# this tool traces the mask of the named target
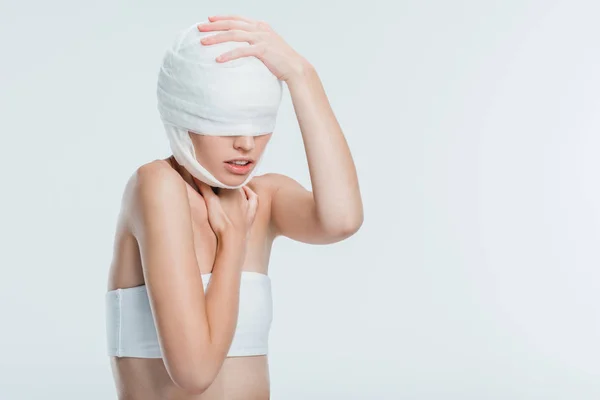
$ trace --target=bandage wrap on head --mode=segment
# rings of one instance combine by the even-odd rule
[[[233,189],[243,186],[254,176],[263,156],[257,160],[253,170],[249,173],[244,182],[236,186],[226,185],[219,181],[196,160],[192,141],[189,135],[194,134],[221,136],[256,136],[270,133],[274,131],[278,109],[282,96],[282,84],[260,60],[253,56],[247,56],[220,63],[215,60],[217,56],[236,48],[250,46],[247,42],[228,41],[204,46],[200,41],[203,37],[215,35],[222,31],[199,32],[197,25],[210,21],[201,21],[179,32],[172,46],[166,50],[159,72],[157,88],[158,108],[174,157],[195,178],[212,186]]]

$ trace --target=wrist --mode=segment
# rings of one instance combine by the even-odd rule
[[[218,244],[223,247],[231,247],[238,248],[245,245],[246,240],[246,236],[240,233],[233,230],[229,230],[219,234],[217,237],[218,239]]]
[[[245,241],[241,240],[238,238],[231,237],[218,243],[217,247],[216,258],[224,260],[228,260],[227,263],[231,265],[235,269],[242,268],[246,255],[247,250]]]
[[[316,71],[312,65],[306,59],[302,59],[298,64],[296,69],[294,73],[289,76],[285,81],[288,86],[298,84],[296,83],[301,83],[306,80],[310,78]]]

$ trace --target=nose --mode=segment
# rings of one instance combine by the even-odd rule
[[[234,140],[234,147],[236,150],[240,150],[248,152],[249,151],[253,150],[255,146],[254,140],[254,136],[236,136]]]

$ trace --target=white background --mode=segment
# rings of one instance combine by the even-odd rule
[[[316,67],[352,150],[358,170],[365,209],[365,223],[356,235],[336,245],[314,246],[277,238],[269,270],[273,281],[274,319],[270,339],[272,399],[548,399],[583,400],[600,398],[599,238],[600,54],[600,7],[596,1],[301,1],[221,1],[217,8],[198,1],[2,1],[0,11],[0,133],[1,137],[0,258],[0,399],[108,399],[116,397],[105,346],[104,295],[120,198],[126,180],[140,164],[170,155],[156,107],[156,78],[161,57],[177,30],[215,14],[239,14],[266,21]],[[311,188],[301,135],[286,87],[275,133],[260,171],[285,173]]]

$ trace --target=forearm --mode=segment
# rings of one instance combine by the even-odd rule
[[[237,322],[239,307],[239,295],[242,266],[245,255],[245,241],[237,236],[230,235],[219,240],[212,275],[205,295],[206,299],[206,311],[209,328],[210,344],[210,354],[219,361],[219,365],[225,357],[232,342]]]
[[[293,104],[302,135],[311,179],[312,190],[319,219],[323,226],[334,230],[361,225],[363,217],[363,209],[356,170],[346,139],[329,103],[321,81],[316,70],[308,63],[302,71],[287,81]]]

